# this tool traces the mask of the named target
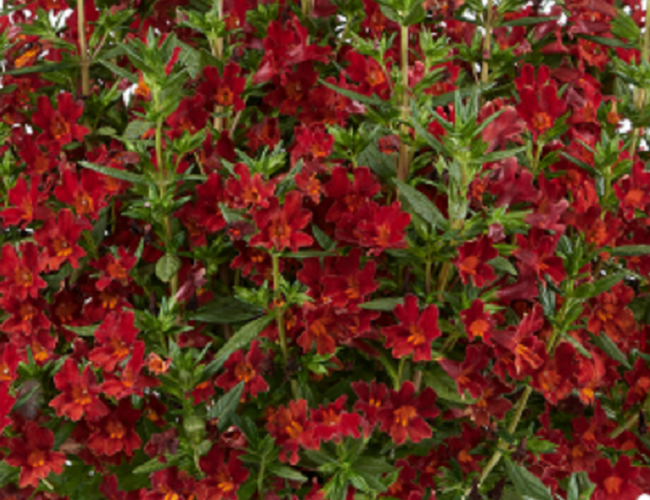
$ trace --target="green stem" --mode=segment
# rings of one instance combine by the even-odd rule
[[[395,390],[400,390],[402,382],[403,375],[405,364],[407,359],[406,357],[402,357],[399,362],[397,375],[395,383]]]
[[[405,123],[408,121],[409,109],[409,99],[408,60],[409,38],[408,26],[401,26],[401,70],[402,84],[401,107],[401,118],[404,123],[402,125],[402,132],[404,135],[408,134],[408,127]],[[409,157],[409,147],[403,139],[399,147],[399,156],[397,172],[397,178],[403,181],[407,180],[410,172]]]
[[[431,274],[432,266],[432,262],[428,259],[425,264],[425,289],[428,296],[431,293],[432,289],[432,278]]]
[[[490,57],[491,47],[491,36],[493,20],[493,0],[488,0],[486,16],[485,35],[483,46],[483,57],[481,77],[482,84],[488,83],[488,77],[489,65],[488,61]]]
[[[279,255],[272,253],[273,285],[274,283],[274,305],[276,316],[276,321],[284,365],[286,366],[288,362],[288,350],[284,320],[284,312],[285,308],[282,297],[280,286]],[[291,386],[293,397],[294,399],[298,399],[298,386],[295,379],[291,379]]]

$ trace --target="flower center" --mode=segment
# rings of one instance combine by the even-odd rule
[[[303,432],[303,428],[298,422],[294,421],[293,421],[289,424],[291,425],[286,426],[285,430],[287,433],[292,439],[297,437]]]
[[[483,337],[489,328],[489,324],[485,319],[480,319],[471,323],[469,330],[473,336]]]
[[[107,430],[109,435],[111,439],[115,439],[122,440],[126,434],[126,430],[122,423],[118,421],[110,421],[107,425]]]
[[[216,92],[215,99],[218,104],[222,106],[229,106],[233,104],[234,100],[234,94],[230,89],[226,87],[222,87]]]
[[[407,338],[408,342],[415,346],[420,345],[426,343],[426,338],[423,330],[417,325],[413,325],[408,329],[411,335]]]
[[[466,258],[463,261],[460,266],[460,270],[466,274],[475,275],[477,274],[477,267],[479,266],[480,262],[479,258],[475,256],[470,256]]]
[[[604,481],[604,485],[606,490],[608,494],[619,494],[623,480],[620,478],[615,476],[611,476]]]
[[[25,267],[21,267],[23,266],[17,268],[14,275],[14,279],[17,286],[26,288],[32,286],[33,282],[33,276],[31,272]]]
[[[46,460],[45,452],[41,450],[32,451],[28,457],[27,462],[29,466],[34,468],[37,467],[43,467],[45,464],[45,458]]]
[[[543,112],[538,112],[533,116],[532,123],[533,127],[538,133],[542,133],[551,128],[552,124],[551,118],[547,113]]]
[[[88,405],[92,400],[91,396],[87,390],[87,389],[77,385],[73,387],[72,393],[73,397],[75,403],[82,406]]]
[[[248,363],[241,363],[236,366],[234,373],[236,377],[241,381],[247,383],[255,377],[256,373],[252,366]]]
[[[407,427],[411,419],[415,417],[417,413],[415,408],[412,406],[404,406],[394,411],[394,416],[397,423],[403,427]]]

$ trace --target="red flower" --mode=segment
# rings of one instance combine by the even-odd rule
[[[358,398],[354,405],[354,409],[363,413],[368,425],[369,429],[364,429],[367,435],[373,430],[378,421],[378,414],[380,410],[384,405],[386,401],[387,389],[386,385],[382,383],[378,384],[374,380],[369,384],[366,382],[353,382],[351,385]]]
[[[89,264],[94,268],[100,270],[102,274],[96,284],[97,290],[101,291],[108,287],[114,280],[123,286],[127,286],[130,280],[129,273],[137,261],[137,257],[130,254],[126,248],[120,246],[117,250],[117,256],[111,253],[107,254],[98,260]]]
[[[358,270],[362,251],[355,247],[347,256],[337,258],[334,264],[336,272],[326,276],[321,280],[324,287],[323,294],[335,308],[347,308],[348,311],[353,312],[358,310],[358,306],[366,296],[372,293],[379,287],[374,278],[376,269],[376,265],[374,261],[367,262],[363,270]]]
[[[32,123],[44,131],[37,137],[37,142],[41,144],[49,142],[54,142],[60,147],[66,145],[74,140],[81,141],[85,135],[89,132],[88,129],[76,123],[83,113],[83,106],[74,102],[71,93],[66,92],[58,94],[58,110],[54,110],[48,97],[41,95],[38,99],[38,109],[32,116]]]
[[[307,401],[303,399],[296,401],[290,401],[288,408],[281,406],[267,417],[268,422],[266,428],[274,439],[276,444],[281,447],[279,458],[283,462],[289,461],[290,465],[295,465],[299,461],[298,451],[301,446],[308,449],[318,449],[318,442],[313,435],[313,428],[307,417]]]
[[[460,313],[461,319],[465,327],[466,332],[470,338],[472,340],[478,337],[486,344],[491,345],[491,339],[494,327],[494,321],[491,315],[486,312],[483,301],[479,299],[475,299],[469,309],[465,310]]]
[[[223,367],[227,371],[216,379],[216,386],[228,391],[242,381],[246,382],[242,394],[242,400],[249,393],[255,398],[259,392],[267,392],[269,388],[268,384],[258,371],[261,364],[265,357],[258,340],[254,340],[251,344],[249,352],[244,356],[243,350],[239,350],[232,354]]]
[[[239,77],[241,69],[238,64],[230,62],[225,67],[223,71],[223,77],[219,75],[218,69],[207,65],[203,70],[203,75],[206,81],[201,84],[199,88],[199,92],[206,97],[207,103],[215,103],[219,106],[227,107],[232,106],[235,111],[241,111],[246,106],[240,96],[244,90],[246,81],[246,77]]]
[[[14,438],[9,441],[10,454],[5,459],[6,463],[12,466],[21,468],[19,482],[20,488],[26,488],[27,486],[38,487],[39,480],[47,477],[51,473],[62,474],[66,459],[63,453],[52,451],[54,436],[51,430],[39,427],[34,421],[28,421],[25,425],[24,438]]]
[[[369,248],[368,255],[380,255],[385,250],[406,248],[407,244],[405,240],[405,229],[410,224],[411,218],[409,213],[402,211],[400,201],[395,201],[389,206],[380,206],[373,202],[371,202],[364,207],[363,216],[360,221],[358,226],[359,242],[361,246]]]
[[[381,186],[368,167],[359,167],[353,170],[354,179],[352,183],[348,176],[347,169],[338,166],[333,169],[330,181],[325,185],[325,189],[327,196],[335,200],[327,213],[326,218],[327,222],[333,222],[338,220],[345,215],[352,215],[360,208],[369,202],[379,191]]]
[[[480,237],[476,240],[464,243],[459,249],[459,257],[452,262],[457,266],[463,284],[467,284],[470,278],[475,286],[479,288],[492,281],[496,278],[493,268],[485,262],[497,257],[499,254],[498,250],[493,247],[490,238],[484,235]]]
[[[297,340],[297,344],[306,352],[311,351],[314,340],[316,343],[316,350],[319,355],[330,354],[335,353],[336,347],[340,339],[343,338],[345,322],[345,315],[338,315],[330,304],[324,304],[319,306],[315,306],[310,303],[306,303],[303,307],[303,313],[305,326],[305,330]]]
[[[151,491],[144,492],[142,496],[142,500],[194,500],[195,496],[195,480],[184,471],[179,471],[175,465],[162,470],[154,472],[151,476]]]
[[[249,167],[242,163],[239,163],[235,165],[233,170],[237,177],[233,176],[226,181],[226,191],[229,198],[230,205],[234,208],[269,208],[269,199],[273,196],[275,189],[275,181],[264,182],[260,174],[257,173],[251,177]]]
[[[70,262],[71,266],[76,269],[79,267],[79,260],[86,255],[85,251],[77,244],[77,242],[82,231],[90,228],[87,222],[80,224],[75,221],[75,217],[70,210],[64,209],[59,212],[56,218],[49,218],[41,229],[37,230],[34,234],[34,238],[44,249],[43,260],[49,271],[56,271],[66,262]]]
[[[212,447],[208,454],[202,457],[199,462],[200,468],[206,475],[205,479],[201,480],[197,485],[196,490],[198,500],[236,500],[238,491],[241,486],[249,476],[249,471],[243,467],[240,459],[238,458],[241,452],[235,451],[231,451],[227,454],[221,446],[217,444]]]
[[[71,170],[64,171],[61,184],[55,188],[54,193],[58,200],[74,208],[75,212],[79,217],[84,216],[94,220],[98,218],[100,209],[107,205],[105,199],[106,193],[104,181],[101,179],[101,175],[93,171],[83,169],[78,174]]]
[[[9,244],[5,244],[2,248],[2,257],[0,260],[0,276],[5,278],[0,284],[0,293],[7,295],[14,295],[21,300],[25,299],[29,296],[33,298],[38,298],[39,290],[48,287],[46,283],[39,275],[44,269],[43,261],[39,258],[37,246],[30,242],[20,244],[21,257],[19,257],[14,247]]]
[[[487,386],[487,381],[480,372],[486,368],[488,363],[488,359],[485,346],[479,346],[475,344],[467,347],[465,360],[461,363],[452,361],[447,359],[439,359],[438,362],[449,376],[454,379],[457,385],[458,393],[463,396],[466,389],[472,398],[478,398]]]
[[[138,332],[134,325],[134,314],[130,311],[123,312],[113,312],[107,315],[103,323],[99,326],[95,332],[95,338],[98,344],[89,354],[88,359],[96,366],[101,368],[105,371],[110,372],[114,371],[117,364],[128,357],[134,345],[142,341],[134,342]]]
[[[639,476],[639,468],[632,466],[630,458],[624,454],[619,459],[614,467],[612,467],[609,459],[599,459],[596,463],[595,471],[589,472],[589,479],[597,485],[593,495],[594,500],[636,500],[642,493],[641,489],[632,482]]]
[[[167,117],[166,122],[172,129],[169,134],[172,139],[182,136],[183,132],[187,132],[193,135],[197,133],[206,127],[207,122],[209,115],[204,109],[204,100],[202,95],[198,94],[191,97],[187,97],[183,98],[178,107],[174,112]]]
[[[382,332],[386,337],[386,348],[392,348],[393,358],[401,358],[412,354],[415,362],[432,360],[431,349],[431,342],[441,335],[438,325],[438,308],[434,305],[429,305],[420,316],[417,297],[413,295],[407,295],[404,300],[404,305],[398,304],[393,311],[401,324],[383,328]]]
[[[332,403],[324,407],[322,405],[317,409],[311,409],[311,419],[314,431],[314,437],[319,440],[329,441],[332,440],[339,445],[343,437],[348,436],[359,438],[360,434],[359,427],[363,421],[358,414],[346,412],[345,405],[347,399],[347,395],[342,395]]]
[[[157,379],[141,374],[142,367],[144,366],[144,354],[145,346],[143,342],[134,342],[133,354],[122,370],[120,378],[114,376],[109,374],[105,376],[105,380],[101,386],[102,392],[110,397],[114,397],[118,400],[132,395],[143,396],[143,389],[151,387],[157,387],[162,383]]]
[[[634,297],[634,291],[622,283],[618,283],[608,292],[604,292],[598,295],[592,302],[595,302],[592,307],[590,316],[587,325],[587,329],[595,335],[600,335],[603,330],[614,342],[624,341],[627,338],[634,335],[637,330],[636,322],[632,312],[626,305],[631,302]]]
[[[431,429],[423,418],[435,418],[440,411],[435,407],[436,393],[429,387],[425,388],[416,399],[415,394],[415,387],[411,381],[406,381],[399,391],[391,390],[389,396],[389,404],[378,412],[378,418],[381,423],[380,431],[390,433],[395,444],[399,445],[405,442],[408,436],[412,442],[417,443],[432,436]]]
[[[21,175],[16,184],[8,193],[8,200],[9,204],[17,208],[6,208],[0,212],[0,216],[3,220],[5,225],[19,225],[23,228],[35,220],[42,220],[48,218],[51,211],[41,204],[42,200],[46,197],[45,193],[39,192],[38,188],[39,182],[37,177],[31,178],[31,188],[28,192],[27,184],[24,176]]]
[[[558,98],[558,91],[556,82],[550,79],[550,69],[546,66],[541,66],[538,71],[536,83],[534,79],[534,67],[527,63],[522,70],[522,75],[514,81],[519,91],[520,103],[516,107],[518,114],[526,123],[533,136],[534,142],[541,135],[553,127],[554,123],[566,112],[566,103]]]
[[[6,295],[0,301],[0,309],[10,314],[10,317],[4,321],[0,327],[5,333],[15,333],[30,336],[42,330],[49,330],[50,322],[43,312],[47,310],[47,302],[41,298],[34,299],[30,297],[21,300],[12,295]]]
[[[132,456],[134,450],[139,449],[141,445],[141,440],[135,429],[141,415],[140,411],[133,408],[132,404],[129,398],[124,398],[118,403],[118,407],[96,424],[96,429],[89,437],[87,442],[88,446],[95,454],[111,456],[123,451],[127,456]]]
[[[626,175],[613,186],[625,219],[630,220],[634,218],[637,209],[642,212],[646,212],[646,208],[650,202],[650,172],[646,172],[644,163],[640,161],[634,163],[632,170],[631,175]]]
[[[107,414],[109,410],[99,398],[100,389],[95,380],[95,376],[90,366],[86,365],[80,377],[77,365],[72,359],[67,358],[59,372],[54,377],[55,387],[63,393],[54,398],[48,405],[56,410],[58,416],[65,416],[74,421],[78,421],[84,416],[90,420],[96,420]]]
[[[254,222],[260,232],[251,238],[250,246],[259,246],[280,252],[288,248],[293,252],[297,252],[298,248],[312,245],[313,241],[312,237],[301,231],[310,221],[313,215],[310,211],[302,209],[302,196],[295,190],[286,195],[284,206],[280,207],[277,197],[271,197],[269,208],[258,211],[253,214]]]
[[[516,234],[519,247],[512,253],[523,265],[529,267],[545,285],[543,276],[546,274],[558,285],[566,275],[561,257],[555,255],[555,251],[559,235],[552,236],[543,234],[541,230],[533,228],[527,237],[520,234]]]
[[[0,359],[0,383],[8,383],[9,385],[16,379],[17,369],[19,364],[23,359],[18,353],[16,345],[12,343],[5,343],[2,347],[2,355]]]

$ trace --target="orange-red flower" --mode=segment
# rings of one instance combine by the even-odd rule
[[[499,256],[497,249],[492,246],[491,239],[487,236],[483,235],[476,240],[467,242],[459,247],[459,255],[457,259],[453,261],[458,269],[463,284],[467,284],[470,279],[474,285],[479,288],[492,281],[496,278],[493,267],[486,262]]]
[[[417,297],[413,295],[407,295],[404,300],[404,305],[398,304],[393,311],[401,324],[383,328],[382,332],[386,337],[386,347],[392,350],[393,358],[400,358],[413,354],[413,360],[417,362],[422,361],[431,361],[432,357],[431,350],[431,342],[441,335],[438,325],[438,308],[434,305],[428,305],[420,316]]]
[[[14,467],[20,467],[19,487],[24,488],[28,486],[37,487],[40,479],[45,479],[50,473],[62,474],[66,459],[63,453],[53,451],[54,435],[52,431],[46,428],[42,428],[33,421],[28,421],[23,432],[24,438],[14,438],[9,441],[10,454],[5,459],[6,463]]]
[[[242,394],[242,400],[249,394],[256,397],[259,392],[265,392],[269,390],[268,384],[259,372],[259,367],[266,356],[260,348],[260,341],[254,340],[251,344],[249,352],[245,355],[241,349],[231,355],[224,365],[225,373],[218,377],[216,381],[216,386],[228,391],[242,381],[245,382],[244,390]]]
[[[88,132],[88,129],[76,123],[83,113],[83,105],[74,102],[71,94],[67,92],[58,94],[58,107],[56,111],[53,108],[49,98],[43,95],[39,96],[37,101],[38,109],[32,116],[32,122],[38,127],[42,129],[42,133],[38,136],[37,140],[38,144],[55,143],[59,146],[63,146],[75,140],[80,142]]]
[[[54,382],[57,389],[62,392],[51,401],[49,406],[56,410],[57,415],[67,417],[74,421],[78,421],[84,416],[89,420],[96,420],[107,414],[109,410],[99,397],[100,389],[96,383],[95,376],[90,365],[86,365],[80,376],[77,365],[72,359],[68,357],[60,370],[54,377]]]
[[[277,444],[281,449],[279,457],[282,462],[288,462],[293,466],[299,461],[298,450],[302,447],[309,449],[318,449],[318,441],[313,434],[313,427],[307,416],[307,401],[303,399],[295,401],[289,401],[289,408],[281,406],[267,417],[267,429]]]
[[[415,397],[415,387],[411,381],[406,381],[399,391],[391,390],[389,394],[389,401],[385,408],[379,410],[378,417],[381,424],[380,430],[390,434],[395,444],[401,445],[409,438],[412,442],[417,443],[432,436],[431,429],[424,419],[437,417],[439,411],[435,404],[437,394],[429,387],[425,388],[418,397]]]
[[[595,470],[589,473],[589,479],[597,485],[593,495],[594,500],[635,500],[641,495],[642,491],[633,481],[639,476],[639,469],[631,465],[631,460],[627,455],[622,455],[613,468],[609,459],[601,459],[597,461]]]
[[[95,454],[111,456],[123,451],[128,456],[132,456],[134,451],[140,448],[141,444],[141,440],[135,428],[141,416],[141,412],[133,408],[132,404],[129,398],[119,400],[118,407],[105,416],[94,426],[95,430],[88,438],[88,446]]]
[[[110,372],[114,371],[117,363],[127,358],[136,344],[143,341],[135,341],[138,331],[134,325],[134,314],[130,311],[121,311],[119,312],[113,312],[107,315],[103,323],[99,326],[95,332],[95,336],[97,343],[96,347],[88,355],[89,360],[96,366],[101,368],[105,371]]]
[[[201,470],[205,473],[206,477],[197,484],[196,489],[198,500],[233,500],[237,499],[237,493],[239,489],[249,476],[249,471],[243,467],[241,460],[238,458],[242,452],[231,450],[227,453],[220,444],[213,446],[207,454],[200,459],[199,463]]]
[[[39,258],[39,253],[35,244],[31,242],[27,242],[20,245],[21,256],[19,257],[14,247],[9,244],[5,244],[2,248],[2,257],[0,260],[0,276],[5,278],[0,284],[0,292],[4,295],[14,295],[22,301],[28,296],[33,298],[37,298],[40,290],[46,287],[46,283],[39,275],[45,268],[43,260]]]

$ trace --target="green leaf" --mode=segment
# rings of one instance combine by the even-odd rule
[[[163,282],[169,282],[172,278],[177,273],[181,266],[181,262],[178,256],[173,254],[165,254],[160,258],[156,264],[155,269],[156,276]]]
[[[234,352],[245,347],[257,337],[275,317],[274,315],[268,315],[250,322],[235,333],[217,353],[213,361],[207,365],[202,374],[202,380],[205,380],[215,374]]]
[[[10,75],[15,76],[36,73],[40,73],[57,72],[69,69],[78,68],[78,62],[58,62],[56,63],[49,63],[30,66],[3,72],[3,75]]]
[[[129,123],[124,131],[123,136],[123,140],[130,141],[137,140],[141,139],[143,134],[144,134],[154,127],[154,123],[138,120],[134,120]]]
[[[279,464],[273,464],[268,467],[268,470],[272,475],[294,481],[305,482],[309,479],[298,471],[288,466],[283,465]]]
[[[359,303],[359,307],[363,309],[381,311],[393,311],[398,304],[403,304],[404,298],[402,297],[391,297],[389,298],[384,298],[378,299],[360,304]]]
[[[513,264],[509,260],[502,256],[497,257],[487,262],[498,270],[515,276],[517,275],[517,271]]]
[[[133,474],[148,474],[171,467],[175,462],[174,457],[173,457],[165,462],[162,462],[156,457],[133,469]]]
[[[618,273],[613,275],[602,278],[593,283],[587,283],[575,289],[572,297],[584,299],[594,297],[602,293],[607,291],[626,276],[625,273]]]
[[[148,185],[149,183],[144,176],[127,171],[104,166],[84,161],[78,163],[83,167],[97,172],[110,177],[136,184]]]
[[[218,419],[218,423],[219,429],[223,429],[228,422],[230,417],[236,409],[240,400],[245,386],[245,382],[241,381],[227,393],[218,400],[216,404],[209,409],[208,414],[208,419]]]
[[[621,40],[613,38],[607,38],[598,36],[583,34],[578,34],[577,37],[585,39],[591,41],[598,44],[616,48],[627,48],[625,49],[635,48],[634,46]]]
[[[520,496],[525,499],[542,500],[554,500],[548,488],[544,485],[542,481],[523,467],[513,463],[510,459],[506,458],[505,463],[508,475]]]
[[[394,183],[399,188],[400,194],[415,213],[421,217],[432,226],[444,228],[448,226],[448,222],[435,205],[427,196],[419,191],[415,188],[403,181],[395,179]]]
[[[75,333],[80,336],[93,337],[99,325],[77,326],[67,325],[63,325],[63,327]]]
[[[384,101],[375,95],[371,96],[367,96],[353,91],[348,89],[342,88],[332,84],[322,79],[319,79],[319,82],[325,86],[346,97],[364,104],[375,106],[385,106],[391,104],[385,101]]]
[[[564,339],[573,345],[576,350],[583,356],[589,359],[593,359],[591,353],[584,347],[580,341],[570,335],[565,333],[563,336]]]
[[[0,487],[2,487],[8,483],[17,480],[20,470],[20,468],[10,466],[4,460],[0,462]]]
[[[620,350],[616,344],[606,333],[602,332],[598,335],[591,334],[591,339],[593,343],[614,360],[627,367],[632,368],[626,356]]]
[[[394,470],[394,466],[388,463],[382,458],[363,456],[358,459],[352,466],[355,471],[364,474],[374,475],[378,477],[383,474],[391,472]]]
[[[264,313],[263,309],[232,297],[218,297],[213,300],[189,316],[194,321],[213,324],[227,324],[248,321],[257,317]]]
[[[559,19],[559,16],[541,16],[539,17],[527,17],[510,20],[499,23],[499,26],[513,27],[520,26],[529,26],[551,21]]]
[[[613,248],[609,251],[612,256],[632,257],[635,256],[650,255],[650,245],[627,245]]]
[[[138,84],[138,77],[134,74],[121,67],[116,65],[108,60],[101,60],[98,62],[105,66],[108,70],[112,72],[118,76],[126,79],[133,84]]]

